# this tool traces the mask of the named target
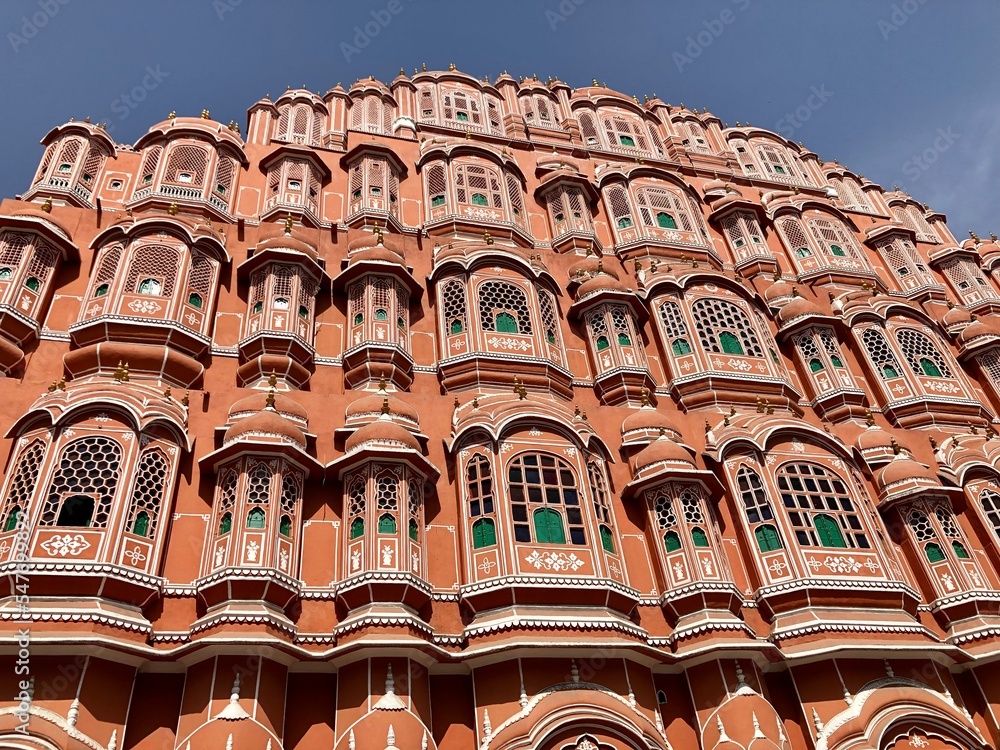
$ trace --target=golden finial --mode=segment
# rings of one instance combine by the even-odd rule
[[[876,423],[873,415],[870,409],[866,409],[865,414],[866,424],[870,427],[875,426]]]
[[[46,213],[51,213],[52,207],[52,203],[51,198],[47,198],[42,205],[41,210]]]
[[[768,399],[764,399],[765,409],[765,413],[769,415],[774,415],[774,407],[770,404]]]
[[[994,243],[997,242],[998,238],[996,234],[995,233],[991,231],[990,234],[991,239]]]
[[[167,119],[170,120],[174,120],[176,117],[176,111],[172,111],[168,114]]]
[[[969,230],[969,234],[972,239],[977,243],[981,240],[980,239],[973,230]]]
[[[692,261],[692,267],[695,268],[699,267],[699,262],[697,258],[693,258]]]
[[[494,241],[492,237],[488,230],[484,230],[483,239],[486,245],[490,246],[494,245]]]
[[[472,403],[474,409],[478,409],[479,405],[478,396],[474,396]]]
[[[403,67],[401,65],[398,75],[401,76],[405,76],[405,72]]]
[[[574,407],[574,418],[579,418],[581,414],[580,406],[577,403]]]
[[[707,418],[704,422],[705,429],[705,433],[708,434],[711,430],[711,426]]]
[[[646,407],[650,405],[649,393],[647,387],[642,387],[641,392],[641,406]]]
[[[595,77],[592,81],[592,85],[595,87],[598,87],[599,85],[598,81]]]
[[[730,419],[729,415],[724,415],[723,423],[726,427],[730,426]]]
[[[164,398],[168,399],[171,398],[172,394],[171,387],[168,385],[164,391],[163,394]]]
[[[735,406],[736,405],[731,405],[729,416],[736,416],[737,412]]]
[[[384,373],[379,376],[380,378],[378,388],[378,392],[386,392],[387,384],[386,379]]]
[[[660,425],[658,429],[659,437],[665,439],[666,435],[666,430],[664,426]]]
[[[210,113],[208,109],[203,109],[201,113],[201,119],[206,119],[206,120],[210,119]]]
[[[652,273],[656,273],[658,268],[658,260],[654,259],[650,259],[650,270]]]
[[[586,411],[583,411],[581,415],[584,422],[588,420],[588,417]]]
[[[126,362],[124,365],[122,382],[129,382],[130,379],[129,374],[129,364]]]
[[[779,282],[782,278],[782,277],[780,269],[775,268],[777,269],[775,270],[772,278],[774,282]]]
[[[120,359],[114,371],[113,377],[116,382],[122,382],[124,374],[123,365],[122,361]],[[52,390],[55,390],[54,386]],[[53,387],[55,384],[53,382]]]
[[[383,231],[380,225],[376,221],[373,231],[376,241],[376,245],[383,245],[384,243]]]
[[[176,216],[179,212],[178,204],[172,201],[168,207],[168,214],[172,216]]]
[[[895,437],[891,437],[890,444],[894,455],[900,455],[901,449]]]
[[[756,413],[765,413],[765,408],[764,403],[760,396],[756,396]]]
[[[240,131],[239,126],[234,120],[230,120],[228,124],[228,129],[233,132],[239,134]]]
[[[284,223],[284,232],[285,236],[290,236],[292,232],[293,223],[293,218],[290,212],[286,216]]]
[[[182,405],[187,408],[190,404],[190,391],[187,391],[184,396],[182,400]]]
[[[454,401],[454,409],[456,409],[456,410],[460,407],[460,403],[459,399],[456,395]]]
[[[792,290],[792,297],[798,297],[800,296],[798,291],[797,288],[793,287]]]
[[[979,435],[978,430],[975,424],[970,422],[969,426],[970,430],[970,433],[974,435]]]
[[[129,207],[125,209],[126,216],[131,219],[132,217],[133,219],[133,214],[132,209]]]
[[[984,430],[985,434],[987,440],[991,440],[996,436],[996,432],[989,423],[987,423]]]
[[[65,391],[66,387],[66,384],[65,377],[61,377],[57,384],[58,389],[61,390]]]
[[[266,408],[275,409],[275,391],[274,387],[270,387],[266,400]]]
[[[933,451],[937,452],[938,446],[937,441],[931,436],[929,436],[928,439]]]
[[[386,415],[390,414],[389,400],[387,396],[383,398],[383,402],[380,410],[381,414]]]
[[[456,70],[456,66],[454,63],[450,63],[449,66],[449,71],[453,71],[452,72]]]
[[[51,385],[50,385],[47,390],[50,394],[51,393],[55,392],[57,389],[57,383],[56,381],[52,381]]]

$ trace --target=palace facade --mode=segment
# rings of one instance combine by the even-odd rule
[[[39,168],[23,196],[0,203],[0,364],[4,393],[0,530],[0,747],[45,750],[986,750],[1000,739],[1000,250],[995,239],[956,239],[941,213],[768,131],[648,97],[644,102],[598,84],[574,89],[559,80],[477,79],[451,68],[312,92],[294,89],[251,106],[246,127],[172,113],[132,145],[115,143],[100,124],[73,120],[47,133]]]

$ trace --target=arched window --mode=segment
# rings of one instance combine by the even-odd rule
[[[389,513],[385,513],[380,516],[378,520],[378,527],[377,529],[379,534],[397,534],[397,523],[395,517]]]
[[[219,525],[218,534],[221,536],[227,534],[232,530],[233,520],[232,512],[236,503],[239,478],[238,472],[230,468],[224,470],[220,476],[218,485]]]
[[[123,451],[117,442],[101,436],[88,436],[74,441],[64,449],[50,484],[40,521],[42,526],[65,525],[82,525],[106,529],[118,483]],[[62,506],[71,506],[64,511]],[[88,523],[77,523],[86,519]]]
[[[979,495],[979,501],[988,522],[999,539],[1000,539],[1000,493],[991,489],[984,489]]]
[[[443,285],[441,292],[442,305],[444,317],[444,323],[446,332],[452,335],[463,333],[467,327],[467,309],[466,286],[463,280],[453,279]]]
[[[283,476],[281,485],[280,506],[281,516],[279,520],[279,533],[287,537],[292,536],[293,523],[300,497],[302,478],[297,472],[288,472]]]
[[[228,534],[232,528],[232,513],[227,511],[221,516],[219,528],[219,534],[222,535]]]
[[[478,289],[478,301],[481,327],[485,331],[490,331],[529,334],[532,332],[527,296],[522,288],[505,281],[488,281],[481,284]]]
[[[562,460],[546,454],[521,454],[509,464],[508,479],[515,538],[518,542],[565,543],[566,539],[562,516],[565,512],[565,522],[569,529],[569,541],[575,545],[587,544],[579,493],[577,489],[575,476],[569,465]],[[529,508],[536,509],[532,511],[532,518],[529,524]],[[544,540],[538,534],[544,534]]]
[[[169,247],[154,245],[147,245],[137,249],[132,255],[127,274],[126,290],[131,293],[161,295],[167,297],[172,296],[176,282],[179,263],[178,250]]]
[[[42,460],[45,454],[45,444],[40,440],[35,440],[22,451],[13,470],[8,476],[8,485],[4,505],[4,510],[6,519],[5,530],[11,530],[16,527],[18,517],[22,510],[28,508],[37,483]]]
[[[290,537],[292,530],[292,520],[287,514],[283,514],[280,519],[279,524],[279,534],[286,537]]]
[[[631,228],[634,224],[628,194],[624,187],[618,185],[614,185],[605,192],[606,201],[609,205],[611,217],[615,224],[620,229],[626,229]]]
[[[250,510],[247,520],[247,529],[264,529],[266,515],[264,510],[258,507]]]
[[[460,164],[455,167],[455,181],[456,199],[458,203],[490,208],[503,211],[504,207],[502,182],[499,173],[494,169],[484,165]]]
[[[813,255],[812,248],[812,242],[808,237],[800,220],[793,217],[787,217],[778,221],[777,225],[783,237],[788,248],[796,257],[803,258],[809,257]]]
[[[588,112],[581,112],[578,116],[578,120],[580,124],[581,132],[585,144],[590,147],[601,148],[599,133],[594,115]]]
[[[680,307],[675,302],[665,301],[659,307],[659,317],[665,333],[666,339],[673,354],[680,356],[691,353],[691,349],[688,339],[687,326]]]
[[[773,511],[764,486],[758,473],[746,466],[742,466],[738,471],[736,477],[738,491],[743,502],[745,518],[753,530],[761,552],[767,552],[776,550],[782,547],[781,541],[774,523]]]
[[[347,516],[351,519],[350,524],[349,539],[353,540],[364,535],[365,531],[364,517],[366,501],[366,485],[365,480],[362,476],[358,476],[350,483],[347,501]]]
[[[951,378],[952,374],[943,356],[938,349],[926,335],[912,329],[906,328],[897,330],[895,335],[903,355],[914,374],[921,376],[942,377]]]
[[[939,544],[932,542],[925,545],[924,550],[928,561],[932,563],[939,562],[945,560],[944,552]]]
[[[653,187],[640,187],[635,190],[636,200],[641,221],[646,226],[673,229],[680,229],[690,232],[695,231],[695,227],[684,200],[675,192],[661,188]]]
[[[20,506],[14,505],[7,514],[3,529],[6,532],[15,530],[18,526],[22,511]]]
[[[164,180],[171,183],[198,186],[204,186],[208,159],[208,154],[204,148],[188,145],[180,145],[171,149],[164,175]]]
[[[481,518],[473,524],[472,528],[473,536],[473,548],[478,549],[495,545],[497,542],[496,530],[494,521],[490,518]]]
[[[163,452],[157,448],[149,448],[143,452],[137,465],[131,498],[126,529],[137,535],[151,538],[155,535],[156,523],[159,517],[163,499],[169,477],[169,464]]]
[[[762,358],[763,353],[750,318],[734,304],[725,300],[716,298],[703,298],[695,301],[691,308],[701,345],[706,353],[723,353]]]
[[[862,342],[871,361],[877,372],[886,380],[899,377],[901,373],[899,365],[882,331],[876,328],[868,328],[862,334]]]
[[[801,546],[844,547],[870,550],[871,546],[847,486],[838,476],[819,464],[802,462],[785,464],[777,471],[777,483],[785,509],[796,535],[796,539]]]
[[[390,475],[383,475],[376,481],[376,509],[381,512],[378,518],[377,528],[378,534],[395,534],[398,528],[396,519],[399,509],[399,491],[397,478]]]
[[[605,551],[611,554],[616,553],[609,495],[603,471],[597,461],[590,461],[587,466],[591,492],[595,514],[598,523],[602,546]]]

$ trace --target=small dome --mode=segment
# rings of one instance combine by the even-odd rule
[[[927,486],[937,486],[939,482],[936,473],[901,452],[882,469],[875,473],[874,480],[877,491],[883,493],[899,483],[912,482]]]
[[[681,433],[669,419],[650,404],[635,411],[623,420],[621,431],[624,439],[634,433],[645,433],[651,435],[659,435],[661,427],[668,437],[675,439],[681,439]]]
[[[764,293],[765,301],[770,305],[778,305],[791,298],[792,296],[793,287],[787,282],[779,278],[766,289]]]
[[[593,277],[582,283],[576,291],[576,299],[580,300],[584,298],[604,291],[608,291],[618,293],[627,293],[628,289],[620,282],[613,277],[609,275],[601,273]]]
[[[384,235],[380,230],[379,232],[367,233],[350,242],[348,246],[348,254],[361,250],[379,248],[383,248],[395,254],[401,258],[402,254],[394,245],[386,242]]]
[[[14,216],[28,217],[37,219],[52,226],[68,239],[69,234],[62,224],[52,217],[52,215],[36,207],[32,207],[17,211],[12,214]]]
[[[893,452],[893,439],[891,435],[880,427],[873,424],[857,437],[856,445],[863,455],[870,452],[879,451]]]
[[[389,416],[409,422],[415,427],[419,424],[418,410],[401,399],[382,391],[373,394],[364,396],[349,404],[346,410],[346,418],[347,422],[355,421],[366,418],[377,418],[382,413],[383,407],[387,407]]]
[[[994,258],[1000,254],[1000,246],[997,245],[996,240],[992,239],[989,241],[983,241],[978,245],[977,249],[983,259]]]
[[[681,445],[662,434],[658,439],[651,443],[637,454],[634,461],[636,474],[649,466],[661,463],[673,464],[687,469],[694,468],[694,463],[688,451]]]
[[[943,324],[948,330],[956,326],[968,324],[971,320],[971,315],[964,307],[958,306],[952,306],[944,315],[942,319]]]
[[[823,314],[818,306],[802,297],[793,295],[793,299],[782,307],[777,314],[778,323],[782,325],[797,319],[808,316],[822,316]],[[772,289],[778,285],[772,285]]]
[[[280,415],[276,410],[268,408],[251,416],[241,419],[227,429],[224,438],[224,443],[228,443],[243,437],[279,438],[283,441],[290,441],[304,449],[306,445],[306,437],[302,430],[290,420]]]
[[[297,251],[302,253],[311,259],[316,260],[318,257],[318,251],[309,243],[292,235],[286,234],[282,234],[268,238],[260,242],[256,246],[257,253],[268,249]]]
[[[571,281],[579,281],[584,280],[597,274],[599,267],[603,273],[612,277],[617,280],[621,279],[614,268],[608,268],[604,267],[603,258],[589,256],[569,266],[568,274]]]
[[[237,420],[265,410],[268,406],[268,392],[256,392],[237,401],[229,408],[229,422]],[[308,423],[308,413],[305,408],[292,399],[285,395],[275,393],[274,398],[274,410],[280,415],[300,424],[304,428]]]
[[[967,344],[976,339],[987,336],[996,337],[1000,337],[1000,325],[990,317],[977,319],[964,328],[958,336],[958,340],[960,344]]]
[[[384,246],[377,245],[372,247],[366,247],[356,250],[350,252],[350,264],[354,264],[362,261],[388,263],[396,265],[403,265],[404,258],[401,254],[394,250]]]
[[[385,417],[374,421],[354,432],[347,440],[345,444],[345,450],[349,453],[367,445],[403,447],[421,453],[419,442],[407,429]]]

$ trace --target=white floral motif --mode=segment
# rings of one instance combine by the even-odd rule
[[[783,560],[779,559],[775,559],[773,563],[769,567],[768,565],[768,570],[777,575],[782,575],[784,570],[787,568],[787,564]]]
[[[110,418],[106,412],[101,412],[95,417],[95,421],[103,423],[109,421]]]
[[[805,448],[802,442],[797,439],[793,439],[791,443],[791,448],[794,452],[799,453],[805,453]]]
[[[536,427],[532,427],[529,431],[529,434],[534,437],[540,436],[542,434],[540,430]]]
[[[351,557],[351,565],[352,571],[356,571],[360,569],[361,565],[361,555],[360,551],[356,549],[352,552]]]
[[[382,561],[383,566],[391,566],[393,559],[394,551],[391,545],[387,544],[382,547],[381,551],[381,555]]]
[[[279,567],[282,571],[286,571],[288,567],[289,556],[286,550],[282,549],[279,553]]]
[[[124,557],[128,558],[133,566],[136,566],[147,558],[143,553],[140,547],[137,545],[124,553]]]
[[[862,568],[862,564],[852,557],[834,556],[827,556],[822,564],[829,570],[836,573],[856,573]]]
[[[934,382],[930,381],[924,381],[922,386],[927,390],[953,394],[961,392],[961,389],[957,387],[954,383]]]
[[[609,569],[615,579],[621,579],[621,570],[619,566],[613,559],[609,564]]]
[[[154,314],[160,311],[163,307],[158,303],[151,300],[146,300],[134,299],[128,306],[134,312],[144,314]]]
[[[497,563],[490,558],[484,558],[480,564],[477,569],[483,572],[484,575],[490,575],[493,568],[497,566]]]
[[[76,556],[80,554],[91,546],[89,542],[80,534],[73,535],[69,534],[62,535],[56,534],[41,544],[49,555],[66,557],[67,555]]]
[[[256,562],[258,558],[258,555],[260,547],[256,541],[250,541],[247,546],[246,551],[246,557],[249,562]]]
[[[215,552],[215,567],[219,567],[223,564],[225,556],[227,549],[227,545],[220,545]]]
[[[413,573],[419,573],[420,568],[420,564],[419,555],[416,551],[411,554],[411,569]]]
[[[576,447],[571,446],[564,448],[563,452],[569,457],[575,457],[577,452]]]
[[[913,734],[909,739],[909,743],[912,747],[919,748],[923,748],[929,745],[929,741],[925,738],[917,734]]]
[[[752,369],[752,366],[746,362],[742,360],[736,360],[731,358],[727,364],[732,368],[744,372],[746,372]]]
[[[683,565],[680,561],[676,561],[672,567],[674,578],[679,581],[685,579],[686,577],[685,569]]]
[[[947,573],[943,573],[940,577],[942,582],[945,587],[947,591],[952,591],[955,589],[955,585],[953,579],[951,575]]]
[[[525,351],[531,349],[531,342],[526,339],[503,338],[496,336],[487,339],[487,343],[494,348],[509,350],[516,350]]]
[[[530,555],[525,558],[525,562],[529,563],[536,569],[541,569],[557,571],[571,570],[576,571],[586,563],[574,553],[567,554],[563,552],[542,552],[535,550]]]

